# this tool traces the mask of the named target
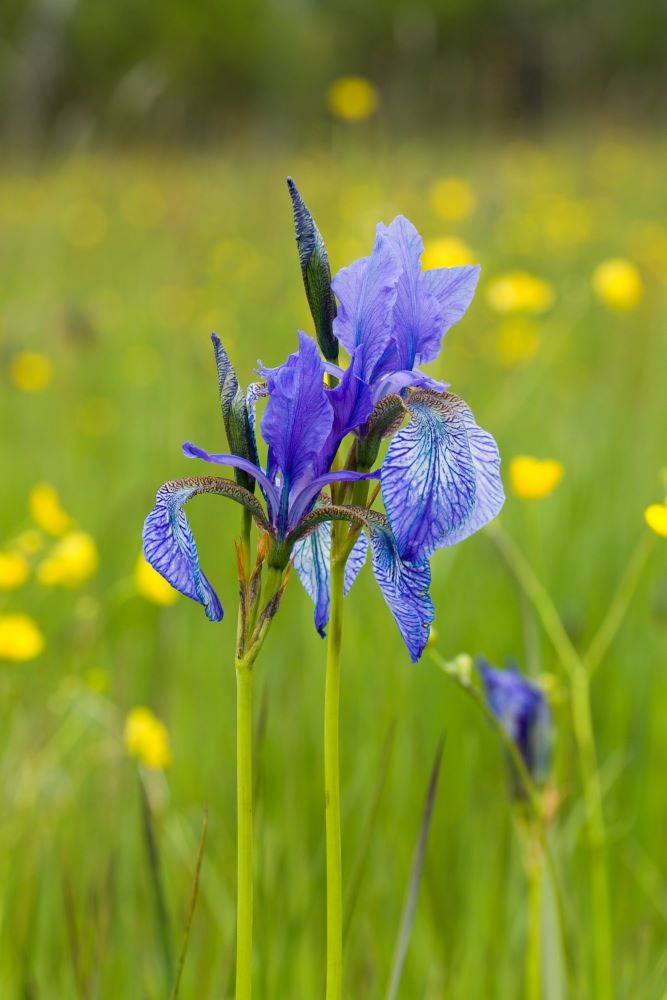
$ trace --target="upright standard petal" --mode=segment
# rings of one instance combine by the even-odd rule
[[[316,343],[304,333],[299,332],[299,351],[291,355],[285,364],[276,369],[266,370],[270,398],[261,421],[262,434],[269,447],[268,473],[271,478],[278,468],[282,474],[284,486],[288,489],[305,475],[317,474],[321,452],[333,425],[333,411],[323,383],[323,365]]]
[[[373,410],[373,402],[371,390],[368,384],[356,375],[354,363],[343,373],[338,385],[334,388],[326,391],[333,410],[333,422],[331,431],[323,449],[320,472],[328,470],[341,442],[345,436],[367,422]]]
[[[479,275],[479,267],[446,268],[423,272],[420,264],[424,248],[421,237],[412,223],[403,216],[399,216],[384,230],[400,265],[400,276],[397,287],[397,296],[393,314],[396,351],[393,370],[412,369],[415,365],[436,359],[440,352],[442,339],[447,330],[462,317],[472,299]],[[383,368],[384,373],[392,370],[387,363]]]
[[[423,281],[426,291],[440,302],[442,326],[440,332],[436,331],[434,336],[421,338],[415,360],[415,364],[422,364],[435,359],[439,355],[442,338],[447,331],[462,318],[473,298],[481,272],[478,265],[461,266],[428,270],[423,272]]]
[[[215,592],[200,568],[197,547],[183,508],[184,504],[193,496],[199,493],[212,491],[210,484],[203,480],[183,480],[167,482],[159,489],[156,496],[156,505],[146,518],[143,531],[143,547],[145,558],[175,589],[203,605],[208,619],[217,622],[223,618],[223,609]]]
[[[331,288],[331,273],[326,248],[322,237],[309,210],[305,204],[291,176],[287,182],[293,206],[296,241],[306,295],[315,326],[318,342],[325,358],[334,364],[338,359],[338,341],[333,332],[333,322],[336,315],[336,303]]]
[[[438,394],[425,390],[412,390],[404,399],[412,419],[392,439],[382,469],[382,491],[386,510],[399,551],[404,559],[415,561],[428,557],[438,546],[454,544],[473,533],[497,515],[505,499],[499,472],[500,460],[497,447],[492,437],[476,425],[472,413],[463,400],[451,393]]]
[[[338,316],[334,322],[334,332],[350,354],[358,358],[359,367],[356,374],[366,381],[371,381],[375,367],[387,349],[392,335],[392,315],[397,293],[396,288],[400,272],[399,262],[391,247],[383,227],[379,225],[374,248],[370,257],[362,258],[338,272],[332,284],[339,304]]]

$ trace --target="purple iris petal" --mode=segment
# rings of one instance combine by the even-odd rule
[[[382,469],[382,489],[385,508],[402,558],[414,561],[427,557],[439,546],[453,544],[470,535],[496,516],[505,500],[499,472],[500,461],[497,447],[492,437],[476,425],[471,411],[461,399],[450,393],[439,395],[417,392],[405,399],[412,418],[392,439]]]
[[[466,266],[452,267],[427,270],[423,272],[423,281],[425,289],[439,301],[442,311],[442,329],[431,337],[423,337],[417,351],[415,363],[422,364],[435,359],[439,354],[443,335],[456,323],[461,319],[472,301],[479,278],[480,270],[479,266]]]
[[[315,606],[315,627],[324,639],[326,626],[329,620],[330,596],[330,570],[331,522],[324,522],[294,546],[292,559],[302,584]],[[346,597],[366,561],[368,543],[366,535],[362,532],[355,543],[345,566],[344,593]]]
[[[543,691],[514,668],[499,670],[490,666],[485,660],[478,658],[477,663],[483,682],[489,706],[521,754],[527,769],[532,778],[539,781],[546,777],[550,765],[552,734],[550,710]]]
[[[384,397],[391,394],[400,394],[405,388],[427,388],[437,392],[444,392],[449,384],[435,380],[418,370],[401,370],[387,373],[375,380],[372,389],[373,404],[377,402]]]
[[[145,558],[175,589],[203,605],[208,619],[219,622],[223,616],[223,609],[215,592],[200,568],[197,547],[184,511],[183,506],[191,497],[207,490],[204,486],[185,487],[180,483],[167,482],[159,489],[156,496],[156,505],[146,518],[143,531],[143,546]]]
[[[315,605],[314,619],[316,628],[321,637],[325,638],[325,627],[329,619],[330,597],[330,570],[331,527],[330,522],[324,522],[304,538],[296,543],[293,550],[292,560],[304,588]]]
[[[279,507],[279,496],[274,486],[262,470],[253,463],[238,456],[226,453],[209,453],[190,442],[185,442],[182,447],[183,453],[188,457],[198,458],[213,464],[230,466],[236,468],[242,469],[250,474],[259,482],[269,507],[269,512],[272,520],[276,518]]]
[[[419,659],[428,641],[430,626],[434,618],[434,606],[428,593],[431,577],[429,562],[410,563],[402,559],[390,531],[373,523],[371,527],[371,549],[374,574],[386,601],[395,619],[413,662]]]
[[[323,367],[317,344],[306,333],[299,332],[299,351],[291,355],[286,363],[277,369],[267,370],[269,401],[261,421],[262,434],[269,447],[268,473],[272,479],[280,469],[286,491],[305,475],[315,472],[319,467],[320,455],[333,425],[333,413],[323,382]]]
[[[331,431],[323,448],[319,467],[321,471],[329,469],[341,442],[345,436],[366,422],[373,410],[373,401],[370,386],[355,374],[352,366],[343,373],[338,385],[326,392],[333,409],[334,418]]]
[[[333,280],[332,286],[339,303],[338,315],[334,321],[334,333],[350,353],[359,359],[360,367],[357,374],[370,383],[375,366],[385,351],[392,335],[392,313],[397,294],[396,287],[400,272],[400,266],[382,226],[378,226],[375,245],[371,256],[360,259],[340,271]]]
[[[365,473],[348,470],[336,470],[322,475],[308,482],[300,491],[290,498],[289,521],[289,528],[293,530],[303,517],[308,513],[321,490],[326,486],[334,482],[354,482],[364,480],[379,479],[381,475],[381,469]]]

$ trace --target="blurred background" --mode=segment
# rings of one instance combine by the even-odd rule
[[[232,996],[235,886],[234,649],[236,508],[215,497],[189,505],[204,569],[223,599],[227,619],[211,626],[198,606],[167,589],[140,559],[141,526],[161,482],[196,472],[179,451],[183,440],[225,449],[209,334],[216,329],[246,384],[258,360],[278,365],[296,345],[296,329],[312,330],[295,251],[285,177],[293,174],[325,237],[334,271],[371,250],[376,222],[407,214],[425,237],[424,267],[479,262],[483,272],[474,304],[448,337],[431,373],[450,382],[500,444],[508,500],[499,522],[543,582],[573,644],[583,655],[605,621],[607,641],[591,683],[611,894],[615,986],[619,997],[663,1000],[667,990],[667,804],[662,763],[667,753],[667,407],[667,232],[664,4],[590,2],[352,3],[3,0],[0,28],[0,992],[7,999],[168,996],[165,972],[181,941],[205,807],[210,826],[181,996]],[[384,996],[430,768],[439,735],[448,736],[419,900],[400,994],[406,998],[520,997],[528,917],[526,886],[498,738],[428,654],[413,668],[367,566],[346,603],[342,739],[344,861],[350,920],[345,973],[349,997]],[[257,667],[256,996],[320,996],[323,981],[324,887],[321,729],[324,647],[313,627],[311,604],[294,577]],[[480,652],[499,667],[510,656],[550,693],[556,731],[550,835],[563,889],[574,968],[574,988],[545,987],[545,996],[596,997],[591,976],[595,915],[589,887],[590,858],[567,673],[493,541],[485,532],[433,558],[434,648],[444,659]],[[149,843],[157,844],[164,908],[156,908]]]

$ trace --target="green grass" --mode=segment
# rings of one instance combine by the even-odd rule
[[[159,483],[194,471],[179,449],[186,438],[218,451],[224,444],[208,333],[215,327],[247,380],[257,359],[276,365],[294,345],[296,328],[311,328],[299,277],[284,176],[293,173],[327,240],[334,268],[369,250],[376,221],[403,211],[427,237],[459,235],[484,267],[480,291],[466,318],[449,334],[435,372],[449,381],[498,440],[505,463],[517,452],[560,459],[566,476],[551,497],[531,505],[510,495],[500,520],[544,581],[577,647],[590,643],[644,526],[643,507],[664,497],[667,450],[666,230],[652,220],[665,218],[666,147],[653,138],[546,138],[542,145],[483,141],[365,151],[353,145],[295,157],[242,148],[215,155],[136,155],[54,161],[36,168],[6,167],[0,176],[1,540],[27,524],[27,494],[37,480],[54,483],[68,512],[97,540],[101,562],[95,578],[78,590],[46,590],[35,581],[0,597],[0,611],[26,611],[47,637],[45,652],[31,663],[0,663],[0,991],[4,997],[163,997],[166,990],[142,826],[136,763],[124,755],[123,722],[131,707],[146,703],[168,724],[174,764],[149,780],[175,955],[183,935],[205,806],[209,829],[181,996],[203,998],[232,996],[235,914],[234,644],[236,587],[232,541],[240,523],[236,507],[217,498],[195,501],[190,512],[204,566],[224,601],[226,620],[212,626],[188,599],[160,609],[136,595],[132,578],[142,522]],[[367,566],[345,607],[342,700],[343,862],[349,874],[365,841],[388,730],[395,724],[395,740],[344,960],[347,997],[384,996],[433,754],[442,731],[447,741],[416,915],[399,996],[431,1000],[522,995],[528,897],[508,804],[502,755],[495,734],[427,656],[413,668]],[[320,997],[324,979],[324,845],[321,728],[325,647],[313,629],[310,603],[294,577],[256,668],[257,705],[267,713],[257,757],[255,996]],[[629,612],[591,686],[607,827],[617,996],[661,1000],[667,988],[665,827],[667,543],[658,538]],[[575,964],[575,996],[590,997],[593,919],[579,771],[562,668],[488,536],[482,534],[432,559],[438,650],[445,658],[479,651],[498,664],[511,655],[531,671],[555,676],[557,739],[555,779],[561,802],[549,833],[563,885]],[[539,343],[533,357],[511,367],[498,357],[499,318],[486,303],[485,286],[494,275],[519,267],[553,283],[556,304],[536,320]],[[589,278],[600,259],[629,256],[641,269],[646,293],[635,311],[614,314],[594,299]],[[462,223],[441,223],[428,207],[428,186],[440,176],[468,176],[479,198],[476,212]],[[55,380],[39,395],[20,392],[6,375],[13,354],[26,349],[43,351],[55,364]],[[586,217],[588,231],[562,234],[563,198]],[[86,682],[93,667],[107,672],[109,690],[99,695]]]

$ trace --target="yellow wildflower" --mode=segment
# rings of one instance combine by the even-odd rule
[[[600,301],[609,308],[620,311],[626,311],[634,309],[642,298],[644,289],[641,276],[636,266],[628,260],[619,258],[602,261],[595,270],[592,279],[593,290]]]
[[[46,388],[51,382],[53,378],[53,364],[47,356],[38,352],[26,351],[15,355],[10,364],[9,371],[10,377],[15,386],[25,392],[39,392]]]
[[[645,509],[644,516],[647,525],[656,533],[662,537],[667,538],[667,498],[664,504],[653,504]]]
[[[519,497],[526,499],[540,499],[549,495],[556,487],[563,477],[564,469],[561,463],[554,459],[541,460],[530,456],[515,456],[510,463],[510,479],[513,492]]]
[[[500,325],[496,347],[497,355],[499,362],[506,367],[513,367],[533,357],[538,350],[540,341],[539,328],[535,321],[520,316],[507,319]]]
[[[529,313],[543,313],[552,306],[555,299],[555,293],[552,285],[546,281],[527,272],[517,271],[500,276],[489,283],[486,289],[486,299],[491,308],[502,314],[516,313],[520,312]]]
[[[16,613],[0,615],[0,659],[20,662],[32,659],[40,654],[44,647],[44,639],[34,620],[25,614]]]
[[[32,519],[41,529],[49,534],[56,536],[62,535],[72,527],[72,520],[61,507],[57,492],[52,485],[45,483],[39,483],[32,488],[29,497],[29,509]]]
[[[37,578],[44,586],[61,586],[74,587],[81,585],[96,571],[99,561],[96,545],[92,537],[83,531],[78,530],[69,533],[54,546],[48,557],[41,562],[37,569]]]
[[[375,112],[379,104],[379,93],[375,85],[370,81],[360,76],[345,76],[337,79],[332,83],[327,92],[327,104],[333,115],[347,121],[359,121],[371,117]]]
[[[128,754],[135,757],[148,768],[156,770],[164,770],[171,762],[172,757],[168,732],[163,722],[158,719],[149,708],[138,706],[131,710],[126,719],[124,734],[124,742]]]
[[[15,552],[0,552],[0,591],[16,589],[25,583],[29,575],[29,565],[22,554]]]
[[[447,221],[460,221],[468,217],[473,212],[476,205],[476,197],[471,185],[465,178],[457,177],[450,177],[438,181],[431,187],[429,197],[430,203],[433,210],[439,217]]]
[[[134,577],[135,584],[139,594],[156,604],[163,606],[172,605],[178,598],[178,593],[146,560],[141,553],[135,566]]]
[[[26,556],[33,555],[40,551],[43,547],[44,541],[41,532],[35,529],[26,529],[15,538],[12,544],[14,549]]]
[[[474,263],[474,258],[472,252],[465,242],[454,236],[426,240],[424,244],[424,252],[421,260],[422,268],[426,269],[457,266],[468,265]]]

